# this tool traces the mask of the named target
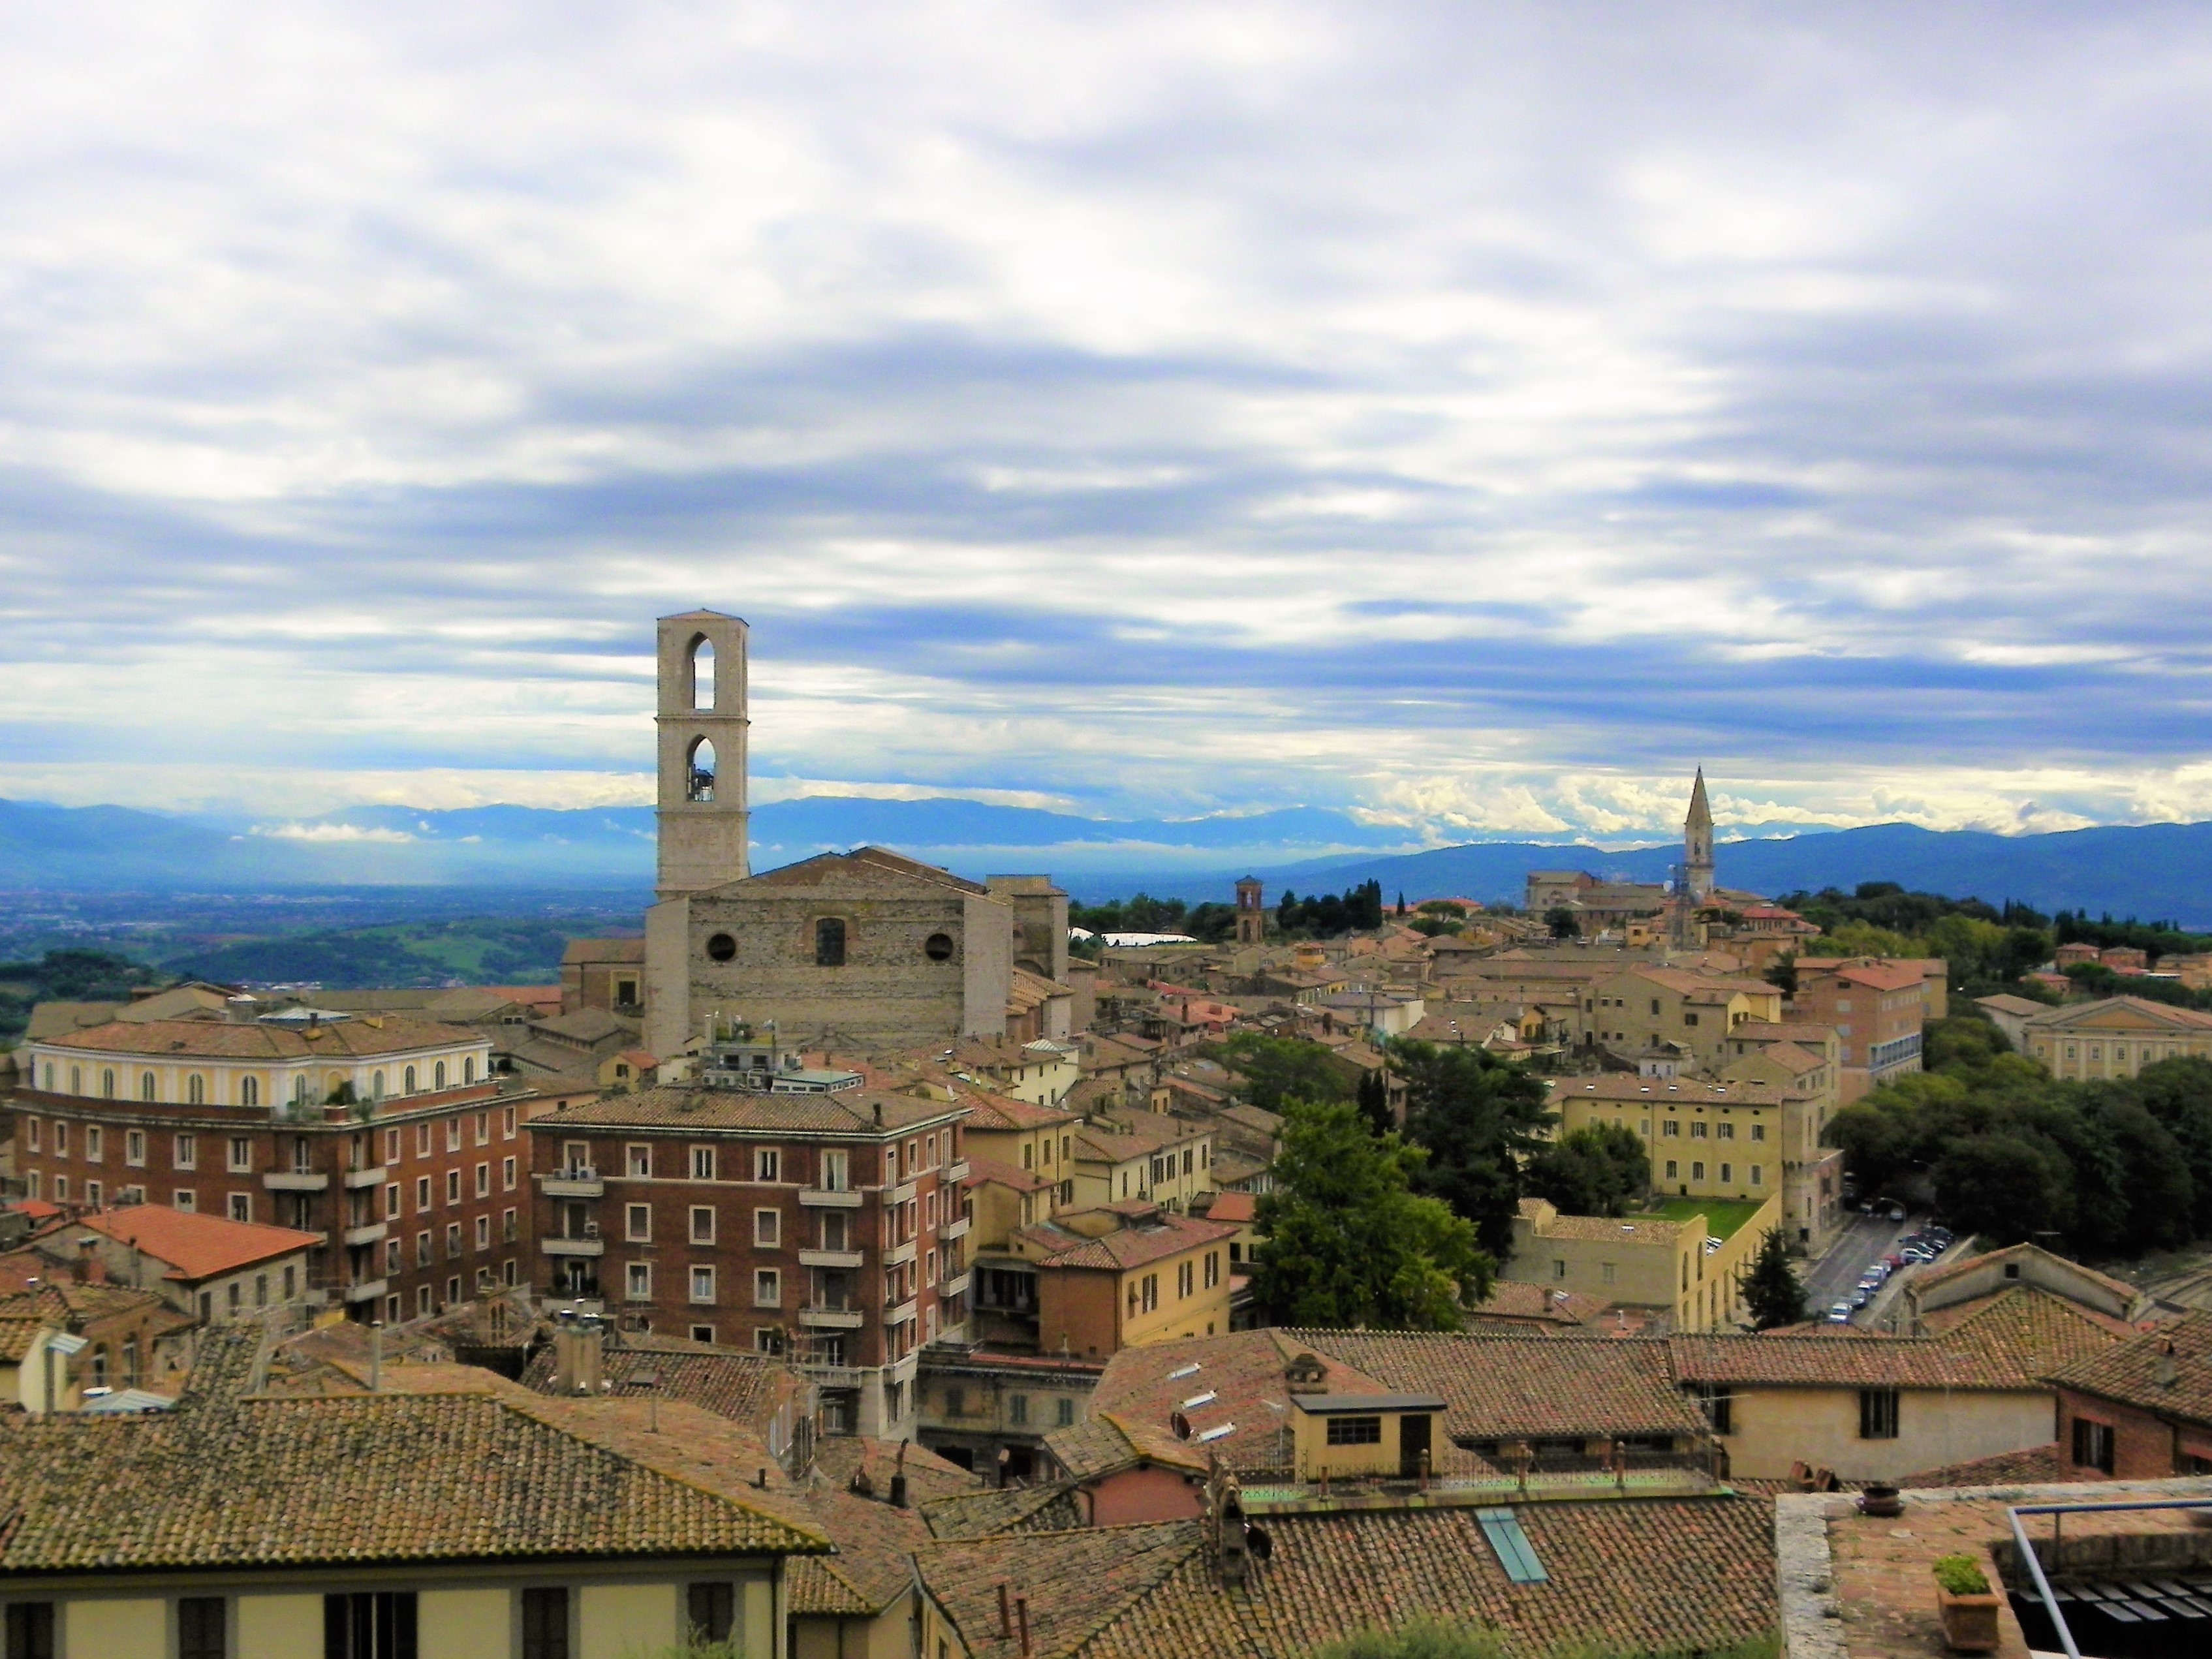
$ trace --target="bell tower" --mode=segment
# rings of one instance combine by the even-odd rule
[[[1704,902],[1714,892],[1713,823],[1701,767],[1698,770],[1684,827],[1684,853],[1682,888],[1693,903]]]
[[[1237,939],[1239,947],[1264,944],[1266,921],[1262,885],[1257,878],[1249,875],[1236,883],[1236,911]]]
[[[657,896],[665,901],[736,881],[749,875],[747,784],[747,623],[737,617],[706,609],[659,618],[657,641],[658,697]]]

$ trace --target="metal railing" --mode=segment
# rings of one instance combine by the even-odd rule
[[[2048,1514],[2055,1518],[2051,1548],[2054,1568],[2061,1567],[2063,1517],[2066,1514],[2185,1510],[2212,1511],[2212,1501],[2201,1498],[2091,1503],[2020,1505],[2008,1508],[2007,1515],[2017,1554],[2069,1659],[2084,1658],[2063,1613],[2037,1551],[2027,1534],[2021,1516]]]

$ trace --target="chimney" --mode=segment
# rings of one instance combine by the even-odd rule
[[[1031,1659],[1031,1643],[1026,1597],[1017,1597],[1014,1603],[1018,1632],[1018,1647],[1021,1659]]]
[[[1007,1581],[1001,1580],[997,1583],[996,1587],[1000,1629],[1000,1633],[1002,1639],[1010,1639],[1013,1634]]]
[[[99,1240],[94,1237],[79,1240],[81,1256],[79,1273],[81,1283],[91,1285],[103,1285],[109,1281],[105,1261],[99,1254]]]
[[[2169,1337],[2164,1343],[2154,1370],[2154,1379],[2160,1386],[2169,1388],[2175,1386],[2179,1377],[2179,1370],[2174,1344]]]

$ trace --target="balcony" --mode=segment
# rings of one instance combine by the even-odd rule
[[[965,1294],[969,1288],[970,1276],[967,1271],[942,1279],[938,1287],[938,1294],[944,1299],[950,1300]]]
[[[343,1176],[343,1186],[350,1191],[379,1186],[385,1182],[387,1171],[383,1164],[349,1169]]]
[[[326,1171],[295,1170],[267,1170],[261,1177],[265,1190],[276,1192],[320,1193],[328,1189],[331,1179]]]
[[[918,1182],[912,1180],[908,1181],[891,1189],[886,1194],[884,1201],[888,1204],[902,1204],[913,1201],[917,1197]]]
[[[343,1300],[350,1304],[374,1301],[383,1297],[386,1291],[387,1282],[384,1278],[357,1281],[344,1287],[343,1291]]]
[[[968,1234],[971,1227],[971,1218],[963,1214],[945,1224],[939,1230],[939,1237],[945,1242],[957,1241]]]
[[[857,1330],[864,1325],[866,1316],[862,1310],[851,1308],[803,1307],[798,1312],[799,1322],[805,1328],[823,1329]]]
[[[799,1202],[803,1206],[855,1210],[862,1206],[863,1194],[855,1189],[801,1188],[797,1194]]]
[[[910,1298],[902,1303],[887,1309],[884,1316],[885,1326],[893,1326],[915,1320],[918,1316],[919,1298]]]
[[[597,1198],[605,1194],[605,1179],[595,1169],[574,1168],[538,1176],[544,1194],[553,1198]]]
[[[383,1242],[388,1235],[387,1223],[380,1220],[344,1228],[342,1235],[343,1242],[347,1246],[368,1246]]]
[[[864,1265],[864,1254],[857,1250],[811,1249],[801,1249],[798,1253],[799,1261],[802,1267],[838,1269],[858,1269]]]
[[[964,1158],[946,1166],[942,1174],[942,1180],[947,1183],[959,1183],[966,1182],[969,1178],[970,1166]]]
[[[895,1247],[884,1253],[882,1264],[888,1269],[912,1264],[917,1259],[917,1243],[912,1240]]]
[[[541,1249],[544,1253],[552,1257],[583,1257],[596,1258],[604,1255],[605,1246],[604,1239],[598,1237],[574,1237],[554,1236],[540,1239]]]
[[[872,1373],[866,1368],[812,1363],[802,1358],[787,1358],[782,1363],[797,1370],[825,1389],[857,1389],[865,1385]]]

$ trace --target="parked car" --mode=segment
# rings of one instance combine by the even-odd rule
[[[1907,1262],[1918,1265],[1932,1262],[1935,1259],[1933,1253],[1917,1247],[1903,1252],[1904,1258]]]
[[[1887,1212],[1888,1218],[1893,1222],[1902,1223],[1906,1218],[1906,1212],[1904,1206],[1899,1204],[1892,1204]]]
[[[1887,1268],[1893,1272],[1905,1265],[1905,1259],[1901,1254],[1893,1251],[1883,1256],[1882,1262]]]
[[[1832,1305],[1828,1312],[1826,1322],[1833,1324],[1849,1324],[1853,1310],[1848,1302],[1839,1302]]]
[[[1865,1308],[1871,1298],[1871,1292],[1868,1286],[1862,1285],[1856,1288],[1849,1300],[1850,1307],[1855,1310]]]

